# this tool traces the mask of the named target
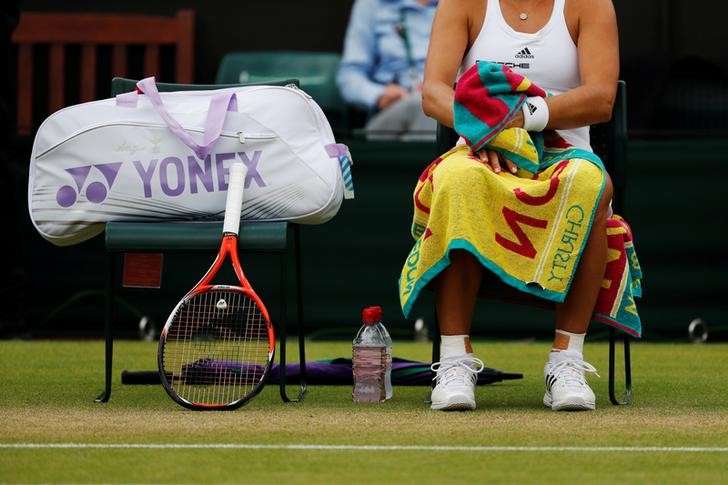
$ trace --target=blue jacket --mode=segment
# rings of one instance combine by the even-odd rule
[[[422,80],[429,39],[437,1],[431,0],[424,6],[415,0],[356,0],[353,7],[346,35],[343,56],[337,78],[337,82],[342,96],[347,103],[369,110],[375,110],[377,101],[388,83],[397,83],[408,89]],[[408,58],[407,42],[410,46],[411,59]]]

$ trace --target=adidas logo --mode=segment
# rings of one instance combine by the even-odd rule
[[[517,53],[515,56],[516,59],[534,59],[534,55],[533,55],[528,47],[526,47]]]
[[[527,102],[526,104],[531,115],[532,115],[537,111],[537,107],[536,106],[532,104]]]

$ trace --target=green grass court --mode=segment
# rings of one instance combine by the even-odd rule
[[[116,347],[114,394],[108,405],[95,404],[92,399],[102,388],[103,343],[99,341],[0,342],[0,373],[3,383],[0,395],[0,443],[165,444],[332,445],[391,445],[420,446],[409,450],[241,448],[226,449],[114,448],[8,448],[0,449],[0,482],[110,482],[381,483],[450,483],[468,481],[564,483],[580,481],[622,483],[668,482],[713,483],[725,481],[728,468],[728,403],[725,379],[728,345],[640,344],[633,346],[635,403],[628,407],[612,407],[607,398],[607,344],[587,344],[586,356],[601,372],[602,378],[590,379],[598,398],[596,413],[554,413],[542,407],[542,367],[548,343],[476,342],[475,351],[492,367],[525,373],[525,379],[478,388],[479,410],[467,414],[430,411],[424,402],[428,388],[397,387],[392,401],[379,405],[353,405],[348,387],[311,387],[303,404],[282,404],[273,385],[241,410],[219,413],[190,412],[175,405],[159,386],[122,386],[119,382],[120,369],[152,369],[156,361],[156,343],[120,342]],[[309,342],[310,359],[350,355],[349,342]],[[427,344],[395,342],[396,356],[426,360],[430,350]],[[710,448],[702,451],[593,451],[588,447],[687,447]],[[533,450],[538,446],[579,448],[571,451]],[[461,450],[434,449],[433,446],[464,446]],[[528,447],[523,449],[466,448],[471,447]]]

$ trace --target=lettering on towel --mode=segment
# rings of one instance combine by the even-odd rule
[[[561,236],[559,244],[552,260],[549,278],[548,282],[556,280],[562,282],[572,273],[566,270],[575,263],[571,260],[578,255],[580,248],[577,243],[583,236],[585,213],[584,209],[579,205],[573,205],[566,211],[566,217],[565,228]]]

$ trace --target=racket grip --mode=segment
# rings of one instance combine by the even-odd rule
[[[229,233],[237,235],[239,230],[243,199],[244,182],[246,177],[246,169],[242,163],[235,163],[230,166],[228,186],[223,228],[223,233]]]

